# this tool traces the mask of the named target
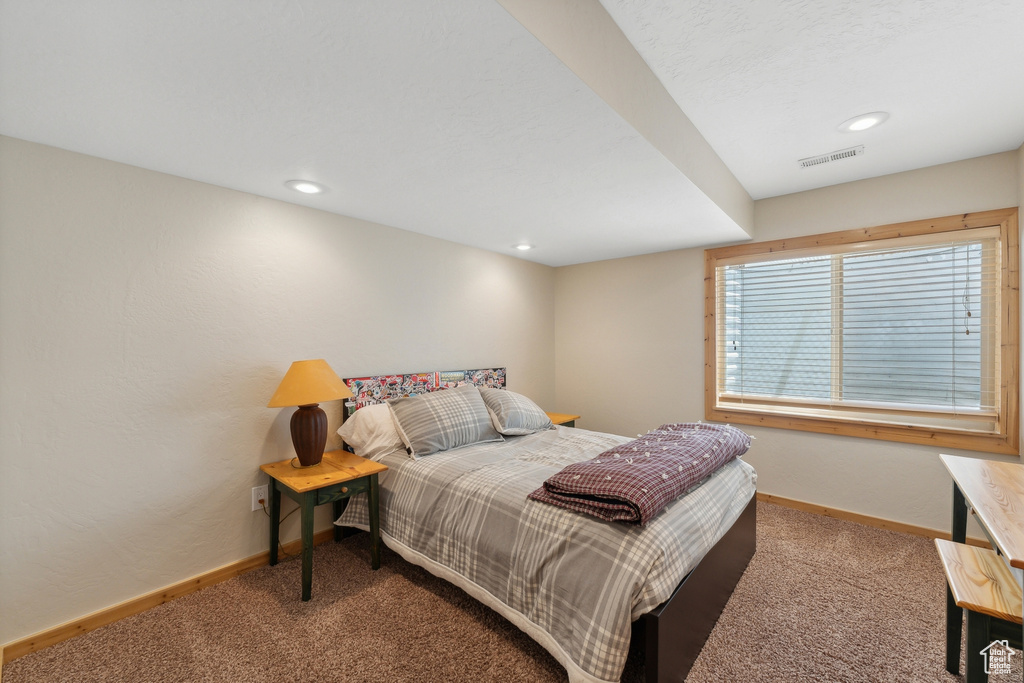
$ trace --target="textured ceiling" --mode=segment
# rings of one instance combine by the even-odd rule
[[[747,2],[721,2],[717,0],[600,0],[673,97],[754,199],[758,199],[1015,149],[1024,144],[1024,3],[1020,0],[890,0],[754,0]],[[855,115],[876,111],[887,111],[891,118],[880,127],[859,133],[840,133],[836,126]],[[864,156],[802,170],[796,160],[858,145],[865,145]]]
[[[540,19],[516,19],[495,0],[88,0],[0,0],[0,133],[556,265],[748,239],[749,223],[724,204],[686,156],[694,140],[674,134],[692,123],[748,194],[763,197],[1012,149],[1024,139],[1024,2],[715,2],[603,0],[604,6],[654,74],[641,90],[613,100],[597,78],[609,69],[591,68],[562,48],[559,35],[586,42],[579,25],[539,26]],[[883,127],[857,135],[837,133],[835,125],[855,114],[881,109],[893,115]],[[864,143],[864,157],[800,171],[796,159]],[[661,108],[659,122],[643,121],[651,91],[663,87],[677,116]],[[292,177],[316,180],[331,189],[324,196],[300,196],[282,185]],[[597,0],[549,0],[576,16],[602,8]],[[523,240],[538,247],[525,255],[510,248]]]

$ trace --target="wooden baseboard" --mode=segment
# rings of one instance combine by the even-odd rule
[[[938,538],[950,540],[951,534],[946,531],[902,523],[843,510],[769,494],[757,492],[757,500],[836,519],[858,523],[866,526],[900,532],[933,539]],[[969,537],[965,540],[967,544],[987,548],[991,547],[987,540]]]
[[[269,564],[269,551],[267,551],[144,595],[96,612],[3,646],[0,666],[17,658],[90,631],[207,587],[230,579],[252,570]],[[296,540],[282,545],[284,553],[297,556],[301,551],[301,540]],[[314,536],[314,546],[333,539],[333,528],[318,532]]]

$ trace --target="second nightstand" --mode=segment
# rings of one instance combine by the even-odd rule
[[[282,492],[300,505],[301,513],[302,565],[302,601],[308,601],[311,596],[313,537],[313,512],[317,505],[332,503],[335,520],[342,513],[345,499],[366,491],[368,495],[371,542],[371,565],[374,570],[380,567],[379,506],[378,473],[387,470],[386,466],[345,451],[325,452],[320,464],[306,468],[294,468],[291,459],[262,465],[260,469],[270,476],[270,565],[276,565],[278,560],[281,496]],[[340,528],[334,527],[334,539],[340,540]]]
[[[558,413],[546,412],[547,415],[553,424],[569,427],[575,427],[575,421],[581,417],[580,415],[562,414]]]

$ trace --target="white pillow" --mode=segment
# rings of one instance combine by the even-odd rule
[[[348,418],[337,431],[344,441],[351,446],[356,454],[372,460],[378,460],[382,457],[391,453],[405,451],[405,447],[397,430],[388,404],[374,404],[361,408]]]

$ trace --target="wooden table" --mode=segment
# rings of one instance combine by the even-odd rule
[[[1024,465],[1010,462],[994,461],[941,454],[940,458],[953,479],[952,541],[965,543],[968,506],[973,510],[992,546],[998,550],[1019,585],[1024,589]],[[957,610],[954,617],[947,610],[947,670],[950,664],[952,637],[955,631],[956,668],[959,668],[959,650],[963,611]]]
[[[315,506],[332,502],[335,520],[340,516],[349,497],[364,492],[368,492],[371,542],[371,566],[375,571],[380,565],[379,502],[378,474],[388,468],[384,465],[349,452],[340,450],[325,453],[320,464],[306,468],[293,467],[293,459],[261,465],[260,469],[270,476],[270,565],[276,565],[278,560],[281,498],[282,492],[299,504],[301,511],[302,566],[302,601],[308,601],[311,596],[313,539],[313,515]],[[335,542],[341,539],[341,529],[335,525],[334,532]]]
[[[575,421],[581,417],[580,415],[565,414],[549,412],[545,412],[554,425],[563,425],[569,427],[575,427]]]

